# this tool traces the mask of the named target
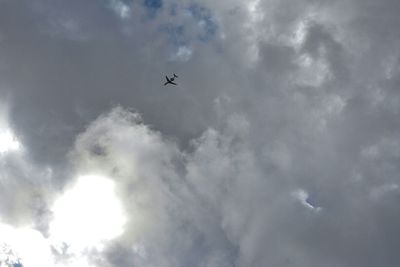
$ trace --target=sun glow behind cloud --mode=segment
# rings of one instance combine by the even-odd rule
[[[17,151],[21,149],[21,145],[15,134],[13,130],[10,126],[9,119],[9,108],[7,104],[6,105],[3,99],[1,99],[0,102],[0,154],[7,153],[5,152]]]
[[[47,266],[73,267],[78,266],[92,266],[89,259],[85,254],[88,250],[101,252],[107,242],[121,234],[126,220],[121,204],[114,191],[115,187],[113,181],[105,177],[92,175],[78,177],[74,185],[57,199],[52,207],[53,219],[50,223],[49,238],[44,237],[42,233],[30,227],[17,228],[0,222],[0,266],[21,263],[24,267]],[[51,252],[55,249],[57,254],[67,256],[60,261]]]
[[[79,177],[75,185],[55,202],[52,209],[54,215],[54,219],[50,225],[50,235],[54,242],[60,246],[65,243],[69,246],[70,252],[74,253],[78,253],[86,248],[94,248],[100,250],[103,248],[104,242],[112,239],[123,233],[123,227],[126,221],[121,204],[115,194],[114,189],[115,186],[112,180],[101,176],[90,175]]]
[[[6,129],[1,131],[0,132],[0,153],[4,153],[5,152],[19,150],[20,148],[20,144],[13,134],[10,130],[11,129]]]

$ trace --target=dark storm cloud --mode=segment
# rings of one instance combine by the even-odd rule
[[[52,189],[42,180],[44,165],[55,171],[51,184],[58,184],[61,176],[68,180],[70,172],[101,171],[115,179],[130,220],[123,236],[113,241],[104,254],[110,266],[333,266],[397,266],[399,259],[396,249],[400,244],[398,229],[400,217],[396,209],[399,203],[400,140],[399,45],[400,3],[394,0],[376,1],[235,1],[115,1],[99,2],[53,1],[22,2],[4,1],[0,3],[0,62],[1,90],[10,108],[10,124],[26,148],[27,154],[22,157],[3,155],[1,194],[5,200],[0,206],[1,215],[16,223],[19,218],[33,218],[40,229],[46,233],[47,214],[45,204]],[[26,209],[31,198],[30,186],[35,183],[44,191],[38,208]],[[162,87],[163,76],[178,72],[178,87]],[[29,165],[32,175],[22,172]],[[123,108],[110,109],[118,104]]]

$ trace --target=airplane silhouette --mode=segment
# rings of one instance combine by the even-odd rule
[[[174,72],[173,77],[169,78],[167,77],[169,76],[165,76],[165,77],[167,81],[167,82],[164,83],[164,86],[168,84],[176,85],[178,84],[174,83],[175,78],[179,78],[178,77]]]

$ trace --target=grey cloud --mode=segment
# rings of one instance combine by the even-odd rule
[[[77,148],[85,148],[85,143],[91,140],[105,140],[104,147],[112,149],[107,156],[110,160],[100,161],[118,179],[123,182],[124,197],[131,210],[131,219],[138,217],[146,222],[147,227],[143,228],[133,223],[122,239],[117,241],[118,245],[110,247],[110,261],[123,266],[124,259],[118,251],[127,251],[128,255],[132,255],[134,264],[152,266],[158,262],[164,266],[192,264],[201,266],[214,258],[214,251],[222,251],[223,261],[228,266],[257,266],[263,263],[270,263],[278,265],[294,265],[325,264],[332,266],[362,265],[368,262],[376,263],[385,259],[389,255],[374,245],[368,232],[378,239],[379,233],[374,231],[374,223],[363,224],[363,220],[372,220],[375,208],[367,192],[359,191],[357,183],[342,185],[326,181],[324,186],[332,187],[329,192],[320,191],[320,204],[324,208],[315,214],[291,198],[292,184],[282,185],[272,177],[265,177],[246,141],[249,124],[240,117],[233,118],[223,134],[211,129],[194,143],[194,151],[186,155],[186,173],[176,171],[175,164],[168,163],[180,154],[171,142],[164,140],[143,125],[136,126],[135,120],[125,119],[133,115],[117,109],[108,116],[101,118],[90,127],[77,144]],[[129,168],[119,167],[128,158],[133,167],[130,172],[119,174],[115,170]],[[145,137],[135,138],[135,132],[150,135],[151,144],[143,146],[134,140],[150,140]],[[158,157],[158,148],[165,142],[171,147],[162,149],[163,153]],[[128,138],[133,145],[125,146],[116,145]],[[137,163],[146,159],[148,152],[152,154],[152,162]],[[375,251],[374,256],[365,258],[364,251]],[[135,251],[131,242],[144,248]],[[133,208],[140,200],[142,209]],[[154,224],[155,216],[161,220]],[[330,240],[322,245],[323,239]],[[93,164],[99,160],[95,156]],[[352,246],[352,254],[347,253]],[[80,160],[86,166],[92,166]],[[128,193],[125,188],[132,188]],[[352,214],[357,213],[356,218]]]
[[[398,2],[393,0],[377,1],[288,1],[255,1],[255,7],[244,1],[203,1],[198,4],[207,10],[206,17],[216,25],[212,38],[201,40],[197,37],[205,33],[188,9],[191,3],[184,1],[163,1],[162,7],[150,17],[138,2],[123,2],[130,8],[128,17],[122,19],[110,2],[95,3],[39,1],[35,3],[3,1],[0,5],[0,62],[1,90],[10,100],[12,124],[28,150],[26,161],[35,166],[33,180],[47,188],[41,180],[43,166],[51,166],[54,172],[51,185],[67,182],[74,170],[101,170],[115,178],[131,220],[125,234],[110,245],[105,255],[110,266],[378,266],[396,266],[398,259],[396,249],[400,243],[397,232],[399,192],[399,69]],[[25,209],[31,199],[24,202],[20,197],[6,192],[5,188],[20,188],[22,192],[30,192],[31,181],[12,186],[15,180],[8,180],[1,194],[6,199],[0,206],[3,217],[13,218],[11,209],[19,214],[30,214]],[[9,156],[3,159],[2,171],[10,177],[19,177],[25,166]],[[178,71],[178,87],[161,87],[163,75]],[[312,197],[312,206],[321,208],[317,213],[292,195],[302,190]],[[184,45],[192,52],[181,60],[173,59]],[[40,217],[43,230],[49,218],[32,214],[26,217]],[[108,111],[117,104],[132,109],[142,115],[119,108]],[[304,36],[295,40],[301,25]],[[21,209],[13,209],[21,201]]]
[[[191,84],[198,84],[197,80],[183,81],[182,87],[177,89],[165,89],[160,86],[165,73],[182,70],[182,77],[188,76],[181,63],[168,63],[170,45],[165,43],[166,36],[157,28],[161,26],[161,22],[153,26],[152,21],[144,22],[151,30],[142,32],[143,25],[138,25],[140,21],[140,13],[129,22],[119,22],[111,10],[105,7],[101,8],[94,4],[82,4],[75,2],[68,5],[61,3],[57,6],[39,2],[32,9],[30,5],[24,5],[20,10],[16,4],[9,4],[8,12],[2,16],[4,21],[14,27],[21,26],[10,33],[4,32],[3,53],[8,64],[4,64],[4,87],[12,96],[13,120],[29,146],[36,159],[48,161],[55,158],[62,160],[62,156],[71,144],[74,136],[90,120],[95,118],[101,111],[115,104],[133,106],[145,115],[149,122],[170,133],[181,137],[196,134],[205,126],[205,122],[210,119],[209,108],[198,104],[199,99],[204,99],[205,103],[212,101],[215,87],[211,88],[205,82],[189,94],[185,88]],[[57,21],[64,17],[76,23],[77,30],[87,37],[80,40],[61,38],[69,35]],[[206,73],[194,65],[187,70],[193,73],[199,73],[199,80],[207,78]],[[26,15],[20,21],[13,16],[7,16],[14,10]],[[202,66],[208,63],[197,56],[196,60]],[[57,27],[61,32],[54,35],[51,27]],[[49,141],[57,145],[52,148],[47,145]],[[124,34],[123,27],[128,27],[130,31]],[[74,9],[80,9],[80,14],[73,13]],[[185,21],[186,27],[190,27],[189,21]],[[148,39],[153,40],[149,47]],[[180,110],[185,110],[184,117]],[[155,58],[149,61],[149,57]]]

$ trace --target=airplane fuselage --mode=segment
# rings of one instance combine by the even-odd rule
[[[178,84],[174,83],[175,78],[179,77],[175,74],[170,78],[167,76],[165,76],[166,80],[167,81],[163,84],[165,85],[169,84],[176,85]]]

